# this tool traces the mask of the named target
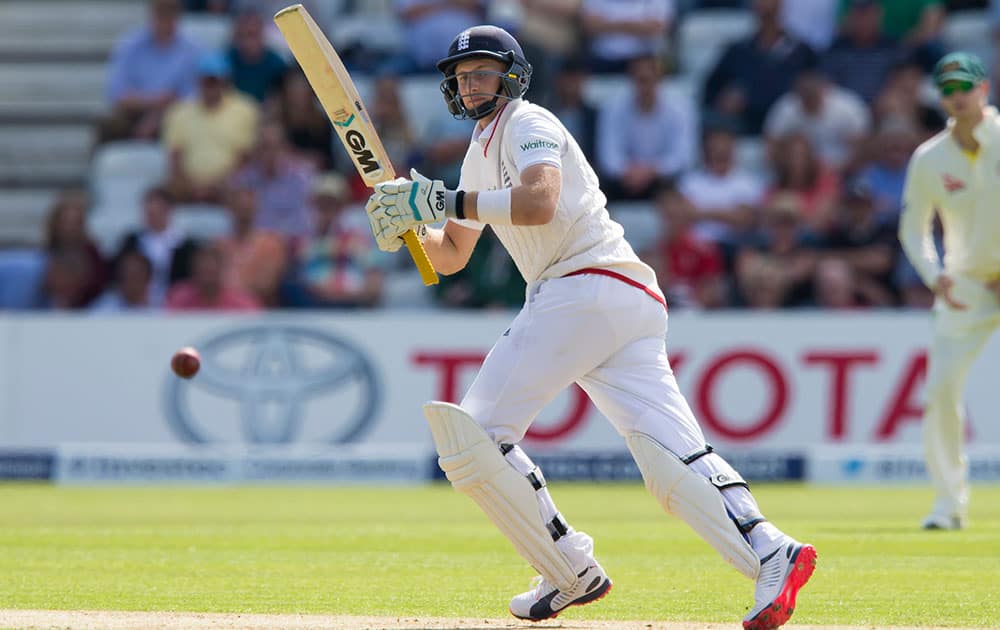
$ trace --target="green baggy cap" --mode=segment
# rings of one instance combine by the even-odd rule
[[[947,54],[939,60],[934,69],[933,75],[935,84],[939,87],[950,81],[961,81],[979,84],[987,78],[985,67],[981,60],[974,54],[960,51]]]

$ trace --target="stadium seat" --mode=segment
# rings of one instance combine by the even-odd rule
[[[211,204],[182,204],[175,207],[171,221],[171,225],[181,231],[185,236],[197,239],[213,239],[228,235],[232,230],[231,216],[225,207]]]
[[[7,249],[0,251],[0,310],[33,308],[37,304],[41,285],[45,271],[46,257],[43,251],[39,249]]]
[[[605,75],[588,77],[583,89],[585,101],[599,108],[604,104],[618,99],[620,95],[630,90],[630,82],[628,77],[624,75]],[[661,88],[666,95],[673,98],[679,103],[683,103],[682,108],[686,111],[690,109],[696,109],[698,86],[691,81],[690,77],[682,76],[673,76],[665,79],[661,82]]]
[[[991,67],[993,60],[992,35],[993,24],[988,10],[965,10],[952,13],[947,16],[943,29],[942,36],[945,46],[948,50],[964,50],[973,52],[980,56],[985,64]]]
[[[56,197],[56,189],[34,189],[18,188],[16,189],[0,189],[0,250],[7,245],[41,246],[45,240],[45,228],[48,215]]]
[[[148,8],[146,2],[123,2],[119,0],[65,0],[57,2],[44,2],[36,0],[4,0],[0,5],[0,37],[4,42],[4,48],[16,51],[30,50],[35,51],[80,50],[80,44],[85,44],[85,48],[109,51],[114,41],[128,29],[141,23],[147,18]]]
[[[622,93],[629,89],[629,78],[623,74],[610,74],[606,75],[593,75],[588,77],[583,87],[584,100],[598,108],[604,104],[614,100]]]
[[[123,141],[103,145],[97,152],[91,164],[90,184],[96,205],[108,207],[132,204],[138,206],[146,190],[162,182],[167,174],[167,154],[158,143],[135,141]]]
[[[614,202],[608,205],[608,209],[612,218],[623,226],[626,238],[636,252],[640,254],[655,243],[662,229],[660,217],[654,205],[648,202]]]
[[[87,125],[22,125],[14,124],[0,124],[0,177],[10,185],[33,187],[46,187],[70,185],[79,180],[80,174],[86,170],[91,145],[93,141],[93,129]]]
[[[125,235],[141,226],[141,213],[138,206],[118,206],[108,207],[95,207],[88,217],[88,230],[103,254],[107,257],[113,256],[119,247]]]
[[[433,118],[431,114],[420,115],[421,112],[425,112],[432,107],[439,107],[443,110],[446,106],[440,88],[440,78],[436,75],[418,75],[404,78],[400,84],[400,95],[404,112],[408,113],[408,121],[415,138],[423,138],[426,126]],[[365,102],[372,106],[370,98],[366,98]]]
[[[104,91],[107,70],[104,62],[80,63],[51,62],[25,63],[10,61],[0,63],[0,83],[3,87],[3,97],[0,101],[0,114],[23,117],[94,117],[106,110]]]
[[[681,73],[690,77],[699,86],[727,45],[749,35],[755,26],[753,17],[749,11],[738,9],[710,9],[690,12],[679,23],[678,50]]]
[[[201,14],[184,14],[179,22],[181,31],[190,37],[206,51],[224,49],[229,41],[231,32],[231,21],[229,16]]]

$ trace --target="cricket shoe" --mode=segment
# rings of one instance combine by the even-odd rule
[[[531,621],[538,621],[555,617],[570,606],[587,604],[603,598],[612,589],[612,583],[602,568],[595,562],[579,574],[576,582],[571,590],[563,592],[539,575],[532,580],[531,589],[512,598],[509,609],[512,615],[520,619]]]
[[[794,612],[797,594],[810,578],[815,568],[817,555],[815,548],[811,545],[799,543],[788,537],[783,545],[775,551],[761,559],[761,568],[757,579],[755,593],[755,605],[744,619],[743,626],[745,630],[768,630],[780,627],[786,623]]]
[[[960,530],[964,528],[965,524],[964,520],[961,516],[955,515],[945,515],[932,513],[923,520],[922,525],[923,530]]]

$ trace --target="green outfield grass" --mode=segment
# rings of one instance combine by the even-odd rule
[[[445,485],[409,488],[216,488],[210,489],[70,488],[41,485],[0,485],[0,608],[151,610],[503,617],[509,596],[527,587],[532,572],[471,502]],[[922,532],[915,527],[931,499],[929,489],[836,489],[790,485],[758,485],[754,490],[767,516],[791,534],[815,544],[820,554],[817,573],[801,595],[794,622],[810,624],[1000,626],[1000,487],[975,487],[970,528],[961,532]],[[679,521],[663,514],[640,484],[556,484],[552,494],[571,524],[595,536],[597,555],[616,583],[611,595],[596,605],[566,612],[566,619],[623,619],[731,622],[742,617],[752,600],[752,586]]]

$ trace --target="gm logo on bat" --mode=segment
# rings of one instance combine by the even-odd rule
[[[239,443],[277,445],[300,443],[345,443],[357,441],[371,427],[381,402],[381,387],[375,368],[364,352],[348,340],[311,327],[276,323],[242,327],[195,342],[202,358],[202,368],[196,379],[188,380],[168,377],[165,390],[165,413],[170,428],[182,441],[196,443]]]
[[[343,135],[344,142],[350,150],[356,163],[366,176],[377,177],[381,175],[382,167],[367,145],[367,141],[362,133],[354,129],[348,129]],[[348,119],[342,122],[334,121],[335,125],[342,128],[346,128],[350,126],[356,118],[352,113]]]

